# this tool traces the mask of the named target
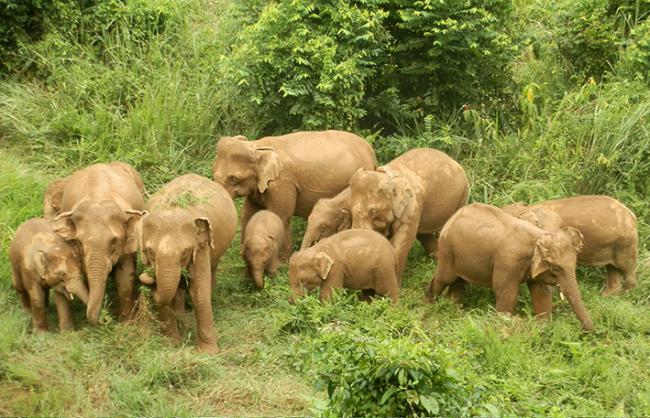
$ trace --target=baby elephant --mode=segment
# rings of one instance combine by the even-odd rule
[[[333,288],[348,288],[360,290],[373,290],[377,294],[389,296],[394,304],[398,302],[398,261],[392,246],[388,240],[378,233],[370,230],[353,229],[340,232],[328,238],[322,240],[312,247],[293,254],[289,262],[289,280],[294,296],[289,300],[293,302],[295,297],[303,296],[305,287],[308,292],[320,286],[320,301],[330,299]]]
[[[637,259],[638,235],[635,215],[627,207],[617,200],[607,196],[593,195],[546,201],[530,206],[517,202],[502,209],[512,215],[528,221],[547,231],[552,232],[568,226],[578,229],[584,236],[584,247],[577,260],[578,264],[590,266],[607,266],[607,283],[602,295],[607,296],[636,286],[635,272]]]
[[[549,319],[552,307],[552,293],[548,285],[558,285],[567,298],[584,329],[588,331],[593,328],[591,317],[583,305],[575,274],[577,255],[583,247],[583,235],[573,227],[566,227],[554,232],[546,232],[528,222],[518,219],[495,207],[482,204],[473,204],[459,210],[444,226],[440,235],[438,251],[438,266],[427,293],[429,301],[441,294],[445,287],[450,286],[450,295],[456,299],[462,295],[464,281],[481,286],[492,287],[496,294],[496,311],[512,313],[516,306],[520,284],[525,282],[529,287],[536,315],[542,319]]]
[[[262,210],[253,215],[246,226],[244,241],[241,246],[241,254],[247,265],[247,273],[250,278],[254,280],[255,285],[260,289],[264,289],[264,273],[265,271],[272,275],[276,275],[279,262],[279,252],[284,246],[284,225],[282,220],[273,212],[266,210]]]
[[[308,218],[308,224],[302,241],[301,250],[307,249],[321,239],[331,236],[338,232],[349,229],[351,225],[350,200],[351,189],[348,187],[333,198],[323,198],[318,200]]]
[[[73,250],[65,240],[55,233],[48,221],[38,218],[27,221],[18,228],[9,249],[9,253],[13,274],[13,286],[19,294],[23,308],[27,310],[31,309],[33,326],[35,331],[46,331],[48,327],[45,312],[47,304],[47,293],[51,287],[55,289],[55,298],[60,330],[68,330],[73,328],[72,316],[70,310],[69,302],[75,294],[86,305],[88,301],[88,290],[82,279],[80,262]]]

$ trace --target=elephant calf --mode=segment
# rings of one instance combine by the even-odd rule
[[[325,198],[318,200],[308,218],[308,224],[302,241],[301,250],[307,249],[321,239],[326,238],[351,227],[350,202],[350,188],[348,187],[334,197],[330,198]]]
[[[264,272],[266,271],[272,275],[276,275],[280,259],[279,256],[280,249],[284,247],[284,225],[281,219],[273,212],[267,210],[263,210],[256,213],[249,221],[246,227],[244,241],[241,245],[241,250],[242,258],[246,261],[248,276],[253,279],[256,286],[260,289],[264,288]]]
[[[576,261],[584,243],[582,235],[576,228],[566,227],[554,232],[547,232],[525,221],[518,219],[495,207],[482,204],[473,204],[459,210],[443,227],[438,244],[438,266],[427,292],[429,302],[450,285],[449,295],[458,300],[462,295],[465,282],[493,288],[496,295],[496,311],[512,313],[516,306],[520,284],[525,282],[529,287],[536,315],[542,319],[550,318],[552,307],[552,294],[548,285],[557,284],[568,299],[583,328],[588,331],[593,328],[590,316],[583,304],[575,275]]]
[[[31,310],[33,326],[35,331],[44,331],[48,328],[45,311],[47,307],[47,294],[50,288],[55,288],[55,299],[59,322],[60,331],[72,329],[73,325],[69,302],[75,294],[86,305],[88,301],[88,291],[82,279],[80,261],[74,252],[72,247],[62,238],[57,235],[48,221],[36,218],[28,220],[18,228],[9,249],[9,255],[12,266],[12,275],[13,286],[19,294],[22,306],[27,310]]]
[[[590,266],[607,266],[607,283],[602,295],[608,296],[636,286],[635,270],[637,261],[638,235],[635,215],[627,207],[617,200],[607,196],[593,195],[546,201],[530,206],[520,203],[507,206],[502,209],[512,215],[528,221],[547,231],[555,231],[568,226],[578,229],[584,235],[584,247],[577,259],[578,264]],[[623,283],[620,282],[623,275]]]
[[[397,258],[391,245],[385,238],[376,232],[368,230],[346,230],[322,240],[312,247],[292,255],[289,264],[289,280],[293,293],[291,300],[304,294],[303,287],[309,291],[320,287],[320,301],[329,300],[333,288],[348,288],[360,290],[373,290],[377,294],[389,296],[393,303],[397,303],[399,286],[397,274]]]
[[[174,179],[157,192],[147,203],[147,210],[138,226],[138,237],[143,265],[154,267],[155,279],[146,273],[140,274],[140,280],[146,284],[155,284],[154,301],[158,307],[164,333],[177,343],[181,340],[171,303],[181,312],[184,305],[184,291],[180,289],[181,269],[187,268],[189,274],[188,287],[197,319],[199,347],[202,351],[215,352],[217,348],[215,331],[213,322],[211,297],[213,280],[218,261],[227,249],[235,234],[237,219],[235,207],[229,195],[223,187],[206,178],[193,174],[187,174]]]
[[[436,236],[445,223],[458,209],[466,204],[469,191],[469,185],[463,168],[454,160],[443,152],[427,148],[420,148],[411,150],[374,171],[358,170],[350,180],[350,205],[352,209],[352,228],[372,229],[381,233],[389,238],[398,256],[400,284],[408,253],[416,238],[422,242],[428,254],[434,254],[436,247]]]

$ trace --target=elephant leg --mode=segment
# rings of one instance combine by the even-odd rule
[[[447,296],[455,302],[462,305],[465,289],[465,284],[466,284],[465,280],[459,278],[448,287]]]
[[[29,291],[30,303],[31,307],[33,328],[35,332],[46,331],[48,330],[48,326],[46,316],[46,307],[45,302],[46,296],[45,296],[48,291],[37,285],[33,285]]]
[[[427,254],[434,259],[437,257],[436,253],[437,247],[437,234],[417,234],[417,238],[420,242],[424,248]]]
[[[602,296],[610,296],[615,295],[621,292],[622,288],[622,279],[623,275],[621,271],[617,268],[611,265],[606,265],[607,273],[607,281],[606,288],[602,292]]]
[[[321,303],[326,301],[330,299],[332,295],[332,286],[328,284],[324,284],[326,285],[321,286],[320,290],[319,299]]]
[[[398,282],[401,287],[403,277],[403,273],[405,269],[408,254],[417,236],[417,226],[420,218],[414,220],[414,223],[407,225],[403,225],[396,230],[390,240],[396,254],[398,263]]]
[[[194,263],[190,264],[189,271],[192,279],[189,285],[189,292],[194,308],[197,322],[199,346],[200,350],[209,353],[216,353],[218,349],[213,317],[211,295],[212,285],[211,285],[209,253],[205,248],[197,252]]]
[[[529,289],[531,297],[536,318],[539,320],[550,320],[552,311],[552,290],[550,286],[540,282],[528,282],[527,285]]]
[[[290,216],[285,219],[284,224],[284,232],[285,236],[284,239],[283,246],[280,250],[280,257],[283,261],[287,262],[290,257],[292,253],[292,237],[290,220]]]
[[[134,298],[135,280],[135,263],[136,265],[135,255],[124,255],[118,262],[116,266],[114,276],[116,281],[119,303],[119,317],[120,321],[126,321],[130,319],[133,313],[134,304],[135,296]]]
[[[636,271],[637,253],[636,246],[632,249],[616,255],[615,259],[617,268],[623,273],[623,289],[628,290],[633,288],[637,286]]]
[[[175,297],[174,298],[174,309],[177,315],[181,315],[185,314],[185,290],[180,288],[179,288],[176,293]]]
[[[395,266],[388,262],[387,264],[383,265],[376,269],[375,274],[375,289],[369,291],[382,295],[388,296],[391,300],[393,305],[398,304],[398,298],[399,288],[397,274]]]
[[[297,192],[293,186],[288,186],[274,192],[273,198],[267,200],[267,209],[278,215],[283,221],[285,238],[283,243],[283,247],[280,250],[280,257],[282,261],[287,261],[291,255],[292,249],[292,238],[290,220],[295,213],[295,209],[297,196]]]
[[[493,275],[493,286],[496,298],[496,311],[513,314],[516,308],[519,289],[519,283],[509,279],[510,275],[508,271],[499,271],[497,269]]]
[[[19,270],[12,267],[12,283],[14,288],[18,293],[21,305],[24,311],[31,312],[29,295],[23,284],[22,275]]]
[[[175,303],[171,303],[167,304],[162,304],[158,305],[159,317],[161,323],[162,333],[166,336],[171,340],[173,344],[179,344],[182,339],[177,326],[177,321],[176,316],[174,311]]]
[[[55,292],[54,294],[57,312],[58,317],[59,329],[60,331],[73,330],[74,328],[73,324],[72,315],[69,302],[65,296],[59,292]]]

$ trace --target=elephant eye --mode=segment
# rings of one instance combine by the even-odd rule
[[[235,184],[239,182],[239,178],[237,176],[231,175],[229,178],[229,180],[231,184]]]
[[[377,209],[375,207],[371,207],[369,210],[369,212],[371,216],[375,216],[377,212]]]
[[[327,225],[325,224],[321,224],[320,226],[320,230],[324,231],[325,230],[327,229]]]

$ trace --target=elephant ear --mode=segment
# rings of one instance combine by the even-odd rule
[[[199,217],[194,220],[196,229],[195,234],[201,246],[205,247],[209,246],[213,250],[215,247],[213,239],[213,231],[212,226],[208,218],[204,217]]]
[[[71,218],[71,216],[74,212],[74,210],[69,211],[63,212],[56,216],[52,222],[52,226],[55,232],[63,238],[64,240],[69,241],[76,239],[76,227],[74,223]]]
[[[268,187],[268,183],[278,177],[282,168],[282,164],[278,155],[272,147],[260,147],[255,150],[255,167],[258,183],[258,189],[260,193],[264,193]]]
[[[46,270],[46,259],[45,252],[41,250],[37,250],[33,255],[33,259],[34,267],[36,271],[40,278],[45,278]]]
[[[401,176],[397,176],[392,179],[391,204],[393,212],[396,218],[401,218],[407,208],[414,198],[414,193],[405,177]]]
[[[60,207],[63,196],[63,192],[67,183],[67,179],[59,179],[61,180],[56,180],[49,184],[46,190],[44,200],[44,214],[46,219],[53,219],[60,211]]]
[[[549,269],[550,267],[547,261],[549,257],[549,248],[552,242],[553,238],[553,234],[544,234],[536,241],[535,246],[533,253],[531,267],[531,277],[535,278]]]
[[[334,262],[325,252],[319,251],[314,256],[314,261],[316,265],[317,274],[322,280],[326,280],[327,277],[331,269]]]
[[[570,236],[573,247],[577,254],[581,252],[584,246],[584,237],[582,233],[578,229],[571,227],[566,227],[562,229]]]
[[[340,220],[338,228],[338,230],[336,231],[340,232],[351,228],[351,214],[349,210],[344,208],[343,208],[341,209],[340,210]]]
[[[518,215],[518,218],[528,222],[534,225],[539,228],[542,228],[542,225],[537,215],[531,211],[529,210],[524,210],[523,212]]]
[[[147,214],[147,211],[143,211],[132,209],[128,209],[125,211],[128,216],[128,219],[125,226],[126,232],[126,238],[123,252],[126,254],[132,254],[138,252],[139,242],[139,238],[136,233],[136,227],[140,222],[141,218]]]

